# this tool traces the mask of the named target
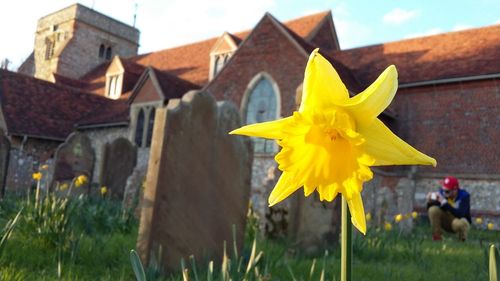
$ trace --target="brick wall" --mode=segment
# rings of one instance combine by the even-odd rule
[[[497,144],[500,139],[500,124],[499,120],[500,112],[500,93],[497,80],[484,80],[483,81],[469,82],[414,88],[400,89],[394,101],[394,107],[398,115],[399,130],[398,134],[423,152],[436,158],[438,163],[437,168],[427,167],[419,167],[419,173],[462,174],[475,174],[498,175],[500,171],[500,164]]]
[[[295,108],[295,101],[294,99],[297,87],[302,83],[304,70],[307,62],[307,54],[302,53],[274,24],[268,17],[264,17],[243,45],[239,48],[226,67],[215,77],[213,82],[207,89],[215,96],[217,100],[231,100],[239,107],[241,106],[244,93],[250,81],[259,73],[264,71],[270,75],[278,85],[281,96],[281,116],[285,116],[290,115]]]

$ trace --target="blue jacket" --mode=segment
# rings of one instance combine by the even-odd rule
[[[458,218],[466,218],[471,224],[470,205],[470,194],[466,191],[462,189],[459,189],[458,192],[457,196],[455,199],[454,206],[453,206],[448,203],[446,203],[440,206],[442,210],[448,211]],[[440,193],[444,198],[444,193],[442,189],[440,189]]]

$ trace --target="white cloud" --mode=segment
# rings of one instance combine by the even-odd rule
[[[445,31],[440,28],[433,28],[423,32],[410,34],[404,37],[405,39],[421,37],[434,35],[439,34],[444,32]]]
[[[393,24],[400,24],[406,22],[419,15],[421,11],[417,10],[404,10],[400,8],[395,8],[383,16],[383,21],[384,23]]]

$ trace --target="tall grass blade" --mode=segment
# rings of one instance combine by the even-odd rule
[[[14,218],[13,220],[8,221],[3,231],[0,242],[0,255],[1,255],[6,243],[13,231],[15,226],[19,220],[21,214],[23,210],[23,208],[20,209],[20,210]]]
[[[130,258],[132,265],[133,270],[136,277],[137,281],[146,281],[146,275],[141,261],[140,258],[135,250],[131,250],[130,254]]]
[[[210,261],[208,265],[207,277],[207,281],[213,281],[213,261]]]
[[[309,278],[308,280],[311,281],[315,270],[316,260],[317,259],[313,259],[312,264],[310,269]]]
[[[489,280],[492,281],[496,281],[500,280],[500,272],[497,270],[500,266],[500,261],[499,252],[496,248],[494,244],[490,246],[489,257]]]
[[[192,269],[194,277],[194,279],[195,281],[199,281],[198,275],[197,272],[196,263],[195,259],[193,255],[192,255],[188,258],[190,258],[191,262]]]

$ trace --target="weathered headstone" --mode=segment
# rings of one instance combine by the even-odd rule
[[[236,230],[236,241],[241,249],[243,242],[251,179],[251,155],[249,138],[228,135],[228,132],[240,126],[239,113],[235,106],[226,102],[216,103],[212,95],[202,92],[192,91],[183,96],[182,100],[170,100],[166,108],[158,109],[156,117],[145,189],[142,205],[142,211],[137,246],[141,257],[146,264],[161,252],[160,263],[165,271],[178,270],[181,258],[187,259],[191,255],[198,259],[209,258],[217,261],[221,261],[224,240],[231,245],[232,241],[232,225]]]
[[[318,252],[338,245],[341,221],[340,212],[340,196],[332,202],[320,201],[316,192],[305,198],[301,189],[291,197],[289,234],[291,239],[295,241],[302,251],[308,254],[313,254]]]
[[[104,147],[102,163],[100,171],[100,178],[99,182],[101,187],[105,186],[112,197],[120,199],[123,199],[125,186],[128,178],[134,169],[137,162],[137,148],[128,140],[124,138],[118,138],[111,143],[106,143]]]
[[[85,175],[88,179],[92,179],[92,173],[94,165],[95,156],[94,149],[92,148],[90,139],[85,135],[78,132],[74,132],[69,136],[65,142],[58,147],[55,154],[55,163],[52,187],[57,186],[57,183],[67,182],[71,182],[71,180],[81,175]],[[84,188],[90,186],[90,182],[88,182],[79,190],[84,190]]]
[[[5,192],[5,188],[8,169],[10,152],[10,142],[4,134],[2,130],[0,130],[0,198],[4,197]]]

